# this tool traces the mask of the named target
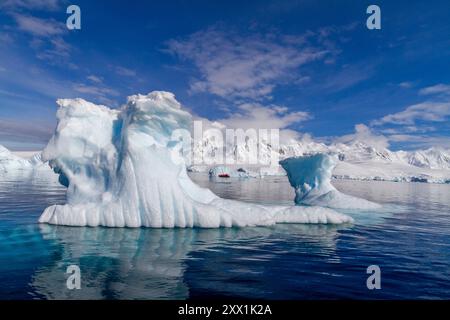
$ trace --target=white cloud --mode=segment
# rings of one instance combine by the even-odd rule
[[[73,49],[62,37],[68,33],[65,24],[64,18],[60,20],[39,18],[30,14],[29,12],[35,13],[35,11],[52,11],[61,10],[60,5],[61,1],[57,0],[3,0],[0,4],[0,8],[15,21],[16,27],[13,32],[20,31],[31,36],[30,47],[36,51],[36,56],[38,59],[45,60],[50,64],[55,65],[63,65],[69,68],[74,69],[78,68],[74,64],[68,62],[70,53]],[[6,41],[11,42],[11,35],[6,34]],[[0,33],[0,42],[2,37]]]
[[[391,135],[395,134],[414,133],[423,133],[432,132],[437,130],[435,127],[431,126],[418,126],[413,125],[409,126],[403,126],[395,128],[388,128],[379,130],[384,134],[388,134]]]
[[[118,75],[130,77],[134,77],[136,76],[136,72],[135,71],[124,67],[118,66],[116,66],[115,69],[115,71]]]
[[[95,83],[102,83],[103,81],[104,80],[100,77],[94,75],[90,75],[86,78],[89,80]]]
[[[442,136],[428,136],[416,135],[400,134],[397,134],[389,136],[389,140],[393,142],[403,142],[408,143],[411,147],[416,148],[427,148],[433,146],[437,146],[446,148],[450,148],[450,137]]]
[[[2,3],[0,4],[0,8],[3,8],[9,10],[25,9],[54,11],[60,8],[59,4],[59,0],[2,0]]]
[[[255,129],[280,129],[280,141],[286,141],[290,139],[300,138],[300,133],[287,128],[290,126],[313,118],[308,112],[299,111],[289,112],[288,107],[273,105],[265,106],[258,103],[247,103],[239,106],[237,111],[222,119],[216,120],[220,123],[224,125],[228,128]]]
[[[450,95],[450,85],[442,84],[438,84],[436,85],[424,88],[419,91],[419,94],[423,95],[440,94],[445,94]]]
[[[184,40],[170,40],[167,44],[169,52],[177,55],[182,59],[192,61],[200,73],[200,78],[193,80],[190,88],[192,92],[207,92],[227,99],[242,98],[249,98],[258,100],[269,97],[276,85],[289,79],[293,81],[303,76],[296,74],[298,68],[307,63],[324,57],[328,51],[319,49],[307,44],[306,36],[286,36],[272,33],[264,35],[256,34],[246,36],[233,32],[226,32],[214,27],[194,33]]]
[[[60,37],[55,37],[57,38],[52,39],[47,42],[43,42],[35,39],[33,42],[32,46],[37,52],[36,56],[38,59],[45,60],[51,64],[62,64],[73,69],[78,67],[68,63],[68,59],[73,48],[66,42]]]
[[[366,143],[368,145],[380,150],[387,148],[389,146],[389,142],[388,138],[383,135],[377,134],[372,131],[369,127],[363,124],[356,124],[355,127],[355,133],[353,134],[343,136],[336,139],[336,142],[349,143],[358,141]]]
[[[378,131],[383,132],[391,142],[402,142],[414,147],[444,146],[448,146],[450,138],[441,132],[448,132],[448,121],[450,118],[450,102],[446,96],[450,93],[450,85],[440,84],[424,88],[419,91],[419,95],[439,95],[433,99],[429,99],[423,102],[409,106],[400,112],[389,114],[381,118],[370,122],[371,126],[376,127]]]
[[[0,140],[13,141],[20,141],[30,143],[46,143],[51,136],[53,129],[53,125],[51,124],[40,122],[35,120],[31,121],[20,120],[14,119],[0,119]]]
[[[238,107],[239,111],[232,114],[228,117],[219,121],[232,128],[241,128],[245,129],[250,128],[278,128],[280,129],[285,128],[295,123],[311,119],[311,115],[307,112],[300,111],[288,112],[287,107],[273,106],[266,106],[256,103],[247,103],[241,105]]]
[[[400,112],[391,114],[385,116],[380,119],[372,121],[370,125],[378,126],[386,124],[408,125],[412,125],[418,120],[436,122],[440,122],[445,121],[450,115],[450,102],[433,102],[428,101],[421,103],[410,106]]]
[[[404,81],[406,82],[402,82],[398,84],[400,86],[398,87],[404,88],[406,89],[411,88],[413,87],[413,83],[412,82]]]
[[[110,88],[108,88],[102,85],[89,85],[79,83],[71,85],[77,96],[78,97],[81,95],[81,97],[113,108],[118,106],[118,102],[110,97],[117,97],[121,94],[118,91]]]
[[[71,46],[61,38],[59,37],[58,37],[51,40],[51,44],[53,45],[53,51],[57,54],[61,55],[62,56],[68,56],[70,52],[71,48]]]
[[[29,34],[32,38],[30,42],[30,47],[36,51],[36,56],[38,59],[45,60],[50,64],[55,65],[59,64],[74,69],[78,68],[73,64],[69,63],[70,52],[74,50],[71,45],[66,42],[62,37],[67,34],[67,30],[63,22],[52,19],[44,19],[35,17],[28,15],[15,13],[11,13],[17,24],[17,29]]]
[[[72,87],[76,92],[93,95],[96,96],[102,96],[109,95],[118,96],[119,94],[117,91],[109,88],[103,87],[94,86],[90,86],[83,84],[76,84]]]
[[[40,68],[26,61],[23,61],[23,69],[29,71],[25,73],[15,70],[5,73],[0,73],[0,83],[6,83],[26,89],[28,92],[27,97],[31,93],[53,99],[64,97],[69,98],[74,96],[74,91],[72,88],[71,83],[64,79],[56,78],[44,68]],[[8,56],[9,60],[4,62],[10,65],[16,65],[18,60],[12,56]]]
[[[42,37],[50,37],[62,34],[65,30],[64,23],[51,19],[43,19],[27,15],[17,14],[12,14],[16,21],[19,29],[35,36]]]

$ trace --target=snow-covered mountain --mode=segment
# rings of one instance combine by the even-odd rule
[[[439,169],[450,169],[450,150],[446,150],[441,148],[431,148],[426,150],[421,150],[409,153],[407,153],[405,158],[408,163],[415,166],[424,168]]]
[[[334,178],[364,180],[411,181],[442,183],[450,183],[450,150],[442,148],[432,148],[424,150],[410,151],[391,151],[387,149],[378,149],[360,141],[356,141],[349,143],[342,143],[326,144],[307,139],[281,144],[275,151],[270,143],[263,141],[259,143],[249,139],[238,145],[228,146],[223,153],[223,161],[227,158],[235,159],[238,163],[234,169],[243,168],[251,176],[284,175],[284,171],[280,166],[274,167],[266,165],[245,165],[247,152],[252,146],[256,145],[258,149],[258,159],[268,164],[271,157],[272,152],[278,153],[279,161],[287,158],[322,153],[336,155],[340,161],[333,172]],[[14,154],[0,144],[0,173],[41,169],[49,170],[48,164],[42,162],[40,153],[35,154],[27,159]],[[206,158],[213,159],[217,155],[222,153],[222,149],[215,139],[211,137],[207,137],[193,146],[193,156],[202,159]],[[188,170],[199,172],[209,172],[214,164],[203,163],[191,165]]]
[[[292,142],[280,145],[277,151],[280,161],[287,158],[322,153],[336,155],[340,161],[334,171],[335,178],[340,178],[364,180],[414,181],[425,182],[450,183],[450,151],[442,148],[434,148],[409,152],[405,151],[391,151],[387,149],[378,149],[360,141],[356,141],[349,143],[336,143],[328,145],[310,140]],[[211,149],[216,153],[221,150],[213,140],[205,139],[194,148],[194,152],[199,152],[203,155],[213,156]],[[228,156],[241,160],[251,141],[247,141],[243,145],[227,148]],[[270,144],[258,143],[258,156],[264,158],[270,158],[270,154],[273,150]],[[281,170],[267,170],[263,167],[258,169],[261,175],[279,174]],[[193,166],[192,171],[203,171],[200,166]],[[241,167],[247,168],[252,166],[241,165]]]

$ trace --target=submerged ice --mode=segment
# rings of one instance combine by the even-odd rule
[[[192,115],[183,110],[172,94],[167,92],[153,92],[147,95],[136,95],[129,97],[126,105],[120,111],[93,104],[81,99],[58,99],[57,128],[43,154],[43,160],[48,161],[53,170],[60,175],[60,182],[67,186],[67,204],[48,207],[38,220],[43,223],[77,226],[138,227],[201,227],[264,226],[279,223],[340,223],[351,222],[352,218],[328,208],[292,206],[265,206],[220,198],[207,189],[201,188],[192,182],[188,176],[183,158],[178,155],[181,142],[170,138],[175,129],[190,129]]]
[[[280,165],[286,170],[289,181],[292,187],[295,188],[295,204],[323,206],[340,209],[373,209],[381,207],[378,204],[359,198],[341,193],[331,184],[332,172],[336,165],[336,161],[334,157],[326,154],[317,154],[309,156],[297,157],[290,158],[280,161]]]

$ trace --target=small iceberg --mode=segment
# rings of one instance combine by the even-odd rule
[[[38,222],[51,224],[75,226],[138,227],[172,228],[199,227],[210,228],[227,227],[266,226],[278,223],[323,223],[340,224],[354,221],[351,217],[328,208],[292,206],[266,206],[219,198],[209,190],[198,186],[188,177],[184,160],[180,153],[181,140],[171,138],[174,130],[184,129],[189,132],[193,117],[182,109],[172,93],[156,91],[146,95],[134,95],[128,98],[128,103],[119,110],[93,104],[81,99],[58,99],[57,126],[56,131],[42,154],[43,161],[48,161],[55,173],[59,174],[59,181],[67,187],[67,204],[47,207]]]
[[[13,154],[10,150],[1,145],[0,146],[0,173],[5,173],[18,171],[31,170],[33,169],[33,164],[29,161]]]
[[[0,177],[23,176],[21,177],[31,176],[35,174],[53,174],[49,167],[47,163],[42,162],[41,153],[38,152],[26,158],[15,154],[0,144]]]
[[[326,207],[340,209],[361,209],[365,210],[381,208],[381,205],[367,200],[344,194],[338,191],[331,183],[332,172],[337,163],[335,157],[325,154],[316,154],[308,156],[288,158],[284,160],[280,161],[280,165],[284,168],[287,173],[288,178],[291,185],[295,190],[295,203],[301,205],[325,206]]]

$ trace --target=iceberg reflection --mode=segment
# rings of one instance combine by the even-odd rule
[[[227,250],[240,250],[244,255],[231,262],[236,269],[248,266],[250,260],[257,260],[263,263],[268,262],[281,253],[271,249],[278,242],[290,241],[301,245],[300,250],[320,251],[334,260],[337,231],[344,227],[316,225],[279,225],[267,228],[195,229],[97,228],[82,228],[45,225],[39,225],[44,240],[57,241],[60,248],[47,265],[37,270],[30,283],[37,298],[56,299],[184,299],[190,297],[190,288],[184,277],[191,263],[200,264],[205,271],[214,274],[218,271],[212,269],[228,259]],[[81,290],[69,290],[66,286],[67,276],[66,269],[70,265],[78,265],[81,270]],[[214,254],[214,263],[210,264],[206,256],[210,257],[214,250],[225,254]],[[196,285],[201,287],[209,285],[205,278]]]

